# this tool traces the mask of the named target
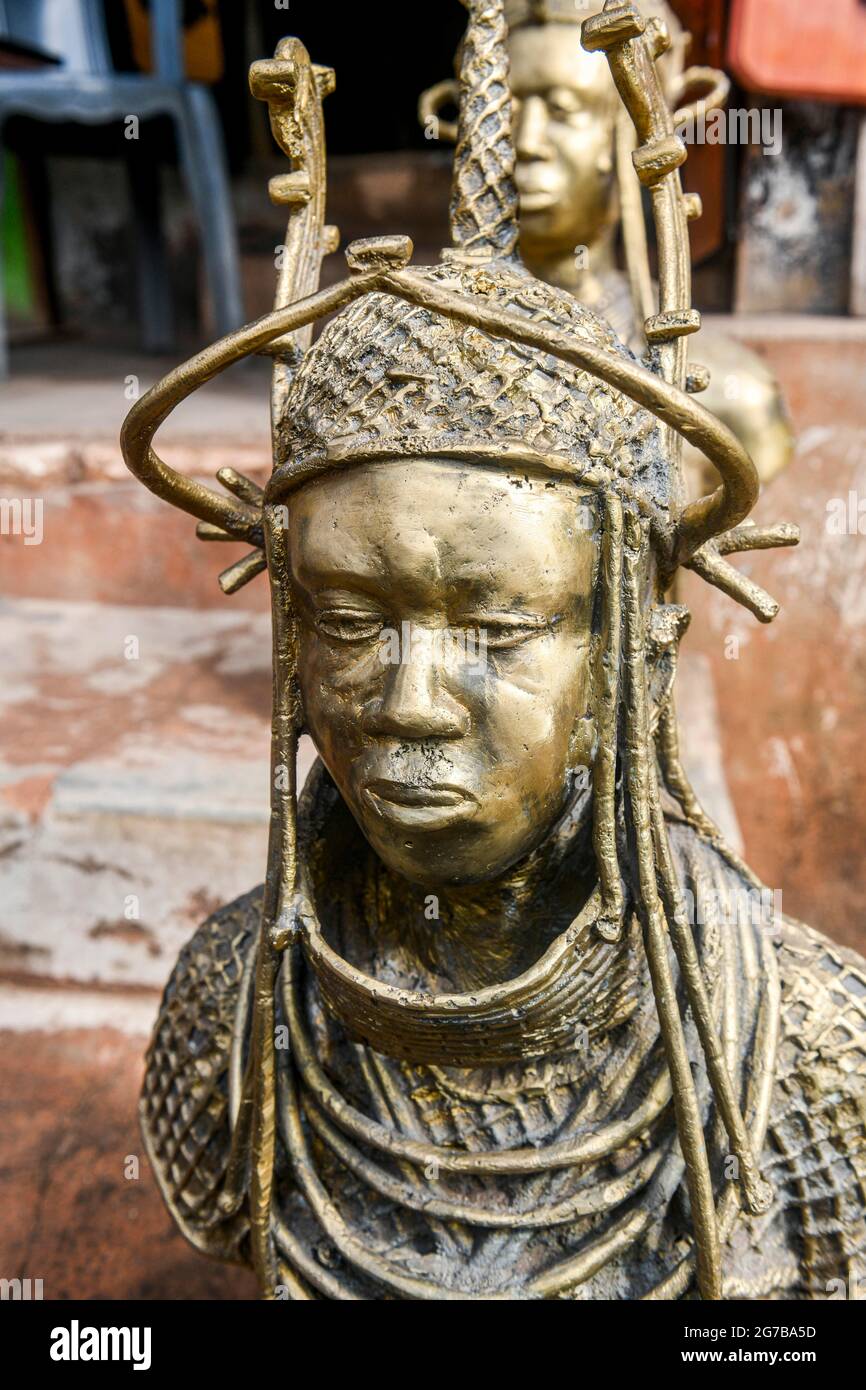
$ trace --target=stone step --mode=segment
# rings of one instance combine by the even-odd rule
[[[199,609],[210,608],[225,612],[265,612],[270,601],[267,575],[260,575],[237,594],[227,597],[218,586],[219,573],[251,550],[248,544],[202,543],[196,539],[194,519],[170,507],[146,491],[136,480],[127,477],[64,483],[44,483],[23,492],[20,480],[14,493],[0,485],[0,495],[40,502],[38,542],[33,544],[22,534],[0,535],[0,593],[23,598],[62,598],[85,602]],[[212,476],[200,480],[213,485]]]
[[[116,987],[162,987],[181,945],[207,913],[262,880],[265,866],[269,786],[270,638],[268,615],[228,609],[203,611],[33,599],[7,599],[0,603],[0,641],[6,654],[0,744],[0,971],[14,978],[45,978]],[[305,740],[299,761],[302,777],[312,761],[312,746]]]
[[[262,612],[267,606],[267,580],[263,577],[228,601],[217,586],[217,574],[248,551],[248,545],[202,544],[195,539],[195,520],[156,498],[126,470],[119,448],[120,427],[134,397],[144,392],[172,363],[131,354],[114,355],[85,346],[78,351],[35,348],[21,354],[14,377],[0,384],[0,498],[5,504],[0,520],[0,592],[7,595],[163,606],[251,608]],[[218,469],[229,465],[263,483],[270,472],[269,364],[260,358],[224,374],[179,407],[161,427],[155,446],[170,466],[221,491],[214,478]],[[15,526],[16,506],[27,524]]]
[[[0,1243],[0,1268],[5,1279],[29,1279],[44,1299],[220,1299],[256,1297],[255,1279],[250,1271],[203,1259],[177,1232],[163,1204],[143,1149],[136,1114],[147,1034],[156,1011],[156,996],[96,995],[74,990],[14,989],[4,985],[0,989],[0,1046],[4,1060],[3,1163],[0,1172],[0,1204],[4,1213]]]

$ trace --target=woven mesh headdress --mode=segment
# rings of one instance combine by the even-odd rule
[[[313,67],[296,39],[282,42],[274,61],[253,66],[251,89],[270,103],[273,130],[294,167],[271,191],[289,206],[291,273],[282,275],[275,312],[217,343],[166,377],[132,408],[122,430],[126,464],[152,490],[200,519],[203,538],[244,538],[255,548],[220,580],[231,593],[267,566],[272,589],[275,677],[272,759],[288,775],[273,778],[269,859],[254,987],[250,1042],[235,1114],[232,1163],[221,1204],[226,1212],[248,1200],[254,1262],[264,1289],[277,1282],[271,1221],[275,1135],[274,987],[282,951],[303,928],[298,886],[294,769],[301,719],[284,513],[293,488],[350,462],[433,455],[479,462],[526,463],[577,479],[596,493],[600,518],[602,630],[593,666],[599,749],[593,776],[593,837],[601,904],[596,928],[607,940],[619,937],[627,909],[639,912],[674,1099],[695,1235],[698,1284],[705,1298],[721,1296],[720,1241],[706,1143],[669,953],[670,941],[748,1207],[761,1210],[769,1200],[752,1155],[764,1133],[749,1135],[718,1037],[661,812],[663,785],[696,817],[701,816],[679,766],[669,674],[685,611],[662,601],[677,565],[687,564],[767,620],[776,612],[772,600],[725,562],[724,553],[793,542],[792,528],[740,528],[758,494],[755,468],[731,432],[686,394],[685,336],[700,325],[689,303],[688,214],[677,171],[685,156],[654,68],[666,36],[629,4],[609,3],[583,27],[584,46],[604,50],[637,134],[634,168],[651,193],[660,246],[659,304],[646,325],[652,368],[639,365],[605,325],[570,296],[532,279],[518,259],[503,0],[473,0],[464,50],[452,213],[453,244],[434,268],[407,270],[412,248],[405,237],[376,238],[348,247],[349,277],[325,290],[317,290],[320,258],[334,241],[324,222],[320,97],[330,88],[331,74]],[[231,363],[261,350],[274,354],[274,471],[265,492],[230,470],[220,471],[229,499],[172,471],[152,450],[153,433],[178,402]],[[684,507],[678,456],[683,436],[703,450],[722,477],[717,491]],[[309,347],[310,325],[334,313],[316,345]],[[383,1007],[382,1048],[387,1045],[388,1010]]]

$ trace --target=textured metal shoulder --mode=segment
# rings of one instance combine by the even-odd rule
[[[841,1283],[850,1289],[866,1280],[866,1222],[862,1195],[866,1188],[866,960],[800,923],[785,923],[779,954],[782,1013],[777,1079],[769,1135],[774,1152],[772,1172],[800,1262],[800,1296],[825,1298]]]
[[[165,990],[147,1058],[139,1111],[144,1143],[165,1201],[181,1231],[196,1248],[215,1257],[243,1262],[247,1219],[241,1214],[226,1218],[217,1207],[230,1149],[229,1078],[232,1032],[244,966],[257,934],[261,911],[261,887],[219,910],[198,929],[181,953]]]
[[[815,930],[800,923],[787,920],[784,925],[779,954],[783,1017],[783,1044],[780,1070],[782,1074],[791,1066],[800,1067],[808,1057],[825,1063],[834,1062],[840,1076],[859,1077],[866,1088],[866,960]]]

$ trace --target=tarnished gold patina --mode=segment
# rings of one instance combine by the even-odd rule
[[[408,239],[387,237],[348,247],[349,278],[319,292],[318,265],[325,248],[320,97],[331,81],[293,40],[251,75],[294,168],[271,192],[288,205],[292,263],[272,314],[213,346],[160,382],[132,408],[122,431],[126,463],[151,489],[200,518],[204,537],[244,537],[254,549],[222,578],[230,592],[266,566],[271,584],[275,670],[270,847],[265,886],[214,915],[185,947],[166,991],[149,1056],[140,1114],[149,1156],[177,1225],[204,1252],[253,1264],[265,1297],[422,1300],[822,1296],[829,1280],[862,1277],[866,1247],[866,968],[799,923],[768,919],[766,893],[699,807],[679,763],[672,692],[686,609],[664,602],[677,566],[688,565],[768,622],[776,605],[725,558],[742,550],[794,543],[794,528],[745,525],[759,486],[754,466],[733,432],[687,394],[685,335],[698,327],[689,296],[687,210],[677,170],[685,157],[655,65],[665,37],[630,4],[610,4],[582,27],[585,48],[604,51],[636,133],[635,166],[651,191],[661,257],[651,365],[642,367],[613,331],[570,293],[533,278],[519,258],[502,0],[474,0],[463,53],[450,247],[436,266],[411,270]],[[178,476],[152,450],[154,432],[177,402],[232,362],[254,351],[274,352],[274,472],[264,492],[228,469],[220,474],[230,499]],[[703,450],[721,479],[714,492],[685,504],[678,460],[683,437]],[[294,785],[297,738],[308,728],[321,755],[299,799]],[[332,316],[312,347],[309,326]]]
[[[515,175],[520,201],[520,243],[523,259],[537,277],[573,292],[582,303],[594,309],[639,356],[648,347],[644,323],[653,316],[654,291],[649,266],[640,182],[633,168],[634,131],[602,56],[581,45],[581,23],[603,9],[600,0],[506,0],[505,12],[509,30],[510,82],[514,100]],[[763,484],[775,477],[792,460],[793,436],[778,383],[760,356],[713,329],[700,335],[699,364],[691,367],[695,384],[708,378],[703,403],[730,427],[749,451]],[[678,127],[725,104],[730,84],[717,69],[684,65],[689,40],[667,0],[645,0],[640,11],[663,26],[671,43],[658,60],[662,91]],[[456,138],[456,126],[439,114],[457,100],[457,80],[448,80],[424,93],[418,105],[421,122],[444,139]],[[692,494],[705,490],[710,474],[700,453],[686,445],[686,474]],[[689,219],[700,216],[700,199],[686,199]],[[620,240],[626,269],[617,267]]]

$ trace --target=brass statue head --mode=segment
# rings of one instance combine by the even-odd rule
[[[603,49],[638,136],[634,164],[659,210],[659,311],[648,323],[649,365],[640,365],[607,326],[570,296],[533,278],[520,261],[503,0],[473,0],[463,53],[450,246],[435,267],[407,270],[412,245],[403,237],[377,238],[348,248],[349,278],[317,293],[318,265],[325,248],[320,118],[315,97],[329,87],[296,41],[283,41],[274,62],[253,67],[252,90],[269,101],[275,134],[298,167],[275,191],[293,206],[287,237],[295,278],[281,281],[276,310],[177,369],[132,407],[121,437],[127,464],[153,490],[201,518],[204,538],[246,537],[255,549],[222,577],[230,592],[267,566],[271,586],[275,666],[271,837],[255,988],[253,1145],[257,1155],[273,1155],[273,987],[281,952],[302,942],[328,1008],[350,1029],[360,1010],[371,1047],[416,1061],[460,1057],[461,998],[409,999],[350,966],[323,940],[299,852],[294,771],[298,735],[308,728],[343,799],[386,868],[415,883],[467,884],[499,878],[538,846],[576,796],[591,839],[594,881],[584,913],[603,942],[618,941],[633,915],[642,921],[664,1044],[674,1073],[680,1135],[698,1241],[698,1282],[714,1297],[720,1285],[709,1167],[662,923],[666,919],[749,1205],[766,1203],[713,1024],[671,863],[660,798],[662,786],[682,799],[671,692],[685,611],[663,601],[675,568],[686,563],[767,620],[775,605],[725,561],[723,553],[792,539],[739,528],[758,495],[754,467],[733,434],[688,396],[684,338],[700,324],[689,303],[686,209],[677,171],[685,156],[654,68],[666,39],[630,6],[612,1],[574,33],[595,56]],[[267,349],[274,353],[274,471],[264,491],[228,470],[220,475],[231,501],[173,472],[151,448],[155,430],[176,403],[234,360]],[[682,435],[704,451],[722,478],[714,493],[683,506],[678,454]],[[269,1280],[269,1158],[255,1167],[254,1246],[263,1284]],[[506,1030],[505,1056],[536,1055],[519,1011]],[[333,314],[312,348],[310,326]]]
[[[582,23],[604,14],[603,0],[505,0],[504,12],[508,28],[509,81],[512,93],[517,188],[519,193],[521,251],[527,263],[543,280],[574,289],[585,302],[598,303],[598,277],[615,267],[618,225],[623,222],[623,250],[639,325],[648,312],[638,287],[649,278],[642,210],[630,163],[633,135],[604,54],[586,48],[581,41]],[[707,67],[684,67],[690,38],[667,0],[645,0],[640,9],[656,50],[658,82],[677,127],[691,115],[724,105],[730,85],[723,72]],[[458,100],[459,82],[447,79],[422,93],[417,111],[426,131],[446,140],[456,139],[456,125],[441,114]]]
[[[298,371],[276,431],[282,456],[268,492],[272,503],[288,502],[290,581],[299,619],[299,685],[304,721],[336,784],[375,850],[390,867],[421,885],[496,878],[543,840],[580,780],[590,778],[597,743],[592,694],[601,512],[590,476],[638,478],[663,513],[666,471],[652,417],[616,390],[518,345],[498,343],[477,329],[383,295],[371,295],[330,323]],[[541,323],[557,321],[588,343],[617,352],[614,336],[568,295],[532,280],[516,262],[451,260],[423,274],[431,284]]]
[[[619,215],[615,160],[615,127],[622,108],[604,54],[586,51],[581,42],[581,22],[603,10],[597,0],[582,6],[570,0],[512,0],[504,6],[509,30],[510,79],[514,103],[514,135],[517,185],[520,198],[521,247],[526,258],[533,264],[573,255],[578,247],[593,248],[615,228]],[[641,6],[643,16],[660,20],[673,42],[658,66],[669,100],[675,94],[682,71],[686,36],[666,0],[654,0]]]

